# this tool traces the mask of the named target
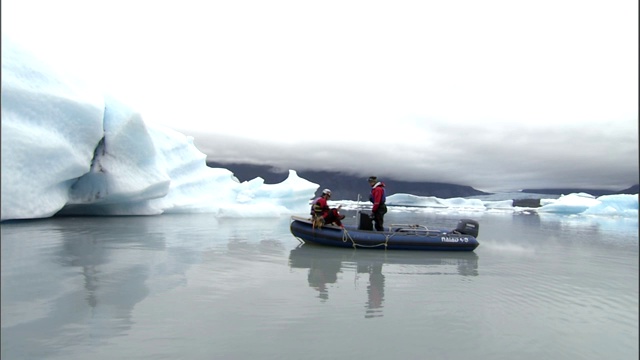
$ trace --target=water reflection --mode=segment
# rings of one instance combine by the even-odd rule
[[[22,256],[26,249],[30,249],[29,256],[7,258],[3,256],[3,262],[7,263],[7,273],[3,273],[3,280],[15,286],[5,293],[3,285],[3,316],[8,315],[10,320],[7,324],[3,318],[2,338],[12,345],[8,350],[3,347],[3,355],[27,358],[40,358],[58,353],[69,344],[81,344],[102,341],[125,334],[133,325],[132,312],[135,306],[149,295],[150,253],[165,251],[165,242],[162,234],[156,234],[146,218],[119,218],[115,217],[93,218],[65,218],[3,224],[3,248]],[[5,304],[12,309],[24,308],[29,309],[30,316],[20,316],[21,311],[4,311]],[[19,302],[20,293],[29,292],[35,292],[31,298]],[[46,244],[47,239],[54,239]]]
[[[143,262],[137,257],[135,262],[117,262],[117,253],[127,251],[130,255],[132,250],[150,250],[161,251],[165,249],[163,234],[154,234],[143,219],[130,220],[115,217],[102,219],[98,222],[91,222],[86,219],[78,218],[80,226],[76,227],[72,225],[73,218],[67,219],[67,224],[62,234],[63,243],[59,255],[59,261],[63,266],[76,267],[81,271],[84,281],[87,305],[92,308],[92,317],[95,317],[99,307],[111,308],[110,312],[114,312],[117,318],[129,327],[132,308],[149,294],[149,290],[145,284],[149,276],[149,266]],[[118,227],[120,232],[114,234],[113,227]]]
[[[419,252],[370,250],[356,249],[352,250],[331,248],[311,245],[301,245],[290,251],[289,266],[295,268],[309,269],[308,278],[308,285],[317,290],[319,299],[324,302],[329,301],[329,284],[335,284],[338,280],[338,273],[348,269],[355,269],[356,274],[368,274],[367,296],[365,318],[382,316],[382,309],[384,305],[385,276],[382,267],[399,266],[403,267],[402,273],[409,275],[445,275],[478,276],[478,256],[473,252]]]

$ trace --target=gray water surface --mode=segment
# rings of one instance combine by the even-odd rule
[[[288,232],[289,217],[273,219],[219,219],[207,214],[117,217],[75,217],[1,223],[1,323],[2,359],[444,359],[638,359],[638,219],[592,218],[481,213],[471,214],[436,214],[427,212],[394,210],[387,214],[386,223],[425,223],[438,227],[455,227],[458,218],[474,218],[480,222],[479,247],[472,253],[335,249],[302,245]]]

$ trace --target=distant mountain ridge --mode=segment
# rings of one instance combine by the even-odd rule
[[[367,180],[369,175],[358,177],[338,172],[316,171],[297,171],[299,176],[312,182],[320,184],[316,196],[325,188],[331,189],[336,200],[357,200],[359,194],[362,201],[367,201],[370,189]],[[458,197],[467,197],[491,194],[472,188],[474,187],[446,183],[424,182],[407,182],[381,178],[386,186],[388,195],[399,193],[406,193],[418,196],[432,196],[444,199]],[[267,184],[280,183],[288,177],[288,171],[278,171],[270,165],[259,165],[236,163],[221,163],[208,161],[207,166],[217,168],[225,168],[233,172],[240,181],[248,181],[258,177],[263,178]],[[629,188],[619,191],[613,191],[598,189],[524,189],[522,193],[549,194],[567,194],[581,192],[585,192],[595,196],[615,194],[638,194],[638,184]]]
[[[357,200],[359,194],[362,201],[367,201],[370,189],[367,179],[369,175],[358,177],[338,172],[316,171],[304,171],[296,171],[300,177],[320,185],[317,195],[325,188],[331,189],[335,200]],[[489,194],[470,187],[452,184],[428,182],[407,182],[381,178],[380,180],[385,183],[388,195],[396,193],[407,193],[419,196],[433,196],[441,198],[464,197]],[[247,181],[259,177],[263,178],[266,183],[279,183],[287,178],[288,172],[274,170],[273,166],[232,163],[227,164],[214,162],[206,162],[209,167],[225,168],[233,172],[240,181]]]

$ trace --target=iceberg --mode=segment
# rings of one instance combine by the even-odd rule
[[[3,38],[2,65],[2,107],[1,220],[45,218],[55,215],[149,215],[186,212],[209,212],[222,217],[271,217],[308,211],[308,204],[319,185],[298,177],[296,171],[290,170],[288,178],[278,184],[265,184],[261,177],[241,183],[228,169],[206,167],[206,156],[195,147],[193,139],[170,129],[144,122],[140,114],[116,99],[105,95],[85,84],[57,73],[8,39]]]
[[[564,195],[557,199],[547,199],[541,200],[541,206],[538,210],[538,212],[549,213],[572,214],[576,214],[581,213],[601,203],[592,195],[585,193],[572,193],[574,194]]]
[[[429,196],[424,197],[410,194],[399,193],[387,196],[387,205],[391,208],[396,207],[453,212],[492,212],[538,214],[553,214],[561,216],[605,216],[610,217],[637,218],[639,206],[639,194],[628,194],[606,195],[598,197],[585,193],[575,193],[563,195],[556,199],[552,198],[540,198],[541,207],[528,207],[514,206],[514,200],[483,200],[475,198],[461,198],[441,199]],[[365,210],[370,208],[370,203],[366,202],[343,200],[329,201],[331,206],[341,205],[343,209]]]
[[[428,196],[418,196],[410,194],[402,193],[398,193],[387,196],[386,200],[386,204],[389,206],[423,207],[436,208],[446,208],[447,206],[442,200],[436,197]]]
[[[598,203],[586,209],[583,213],[587,215],[591,214],[595,215],[614,216],[618,215],[626,217],[638,217],[638,211],[639,203],[637,194],[634,196],[621,194],[619,195],[609,195],[598,197]]]
[[[289,170],[288,178],[278,184],[265,184],[261,177],[241,183],[229,169],[207,167],[205,155],[194,146],[194,139],[168,128],[145,122],[140,114],[116,98],[105,95],[88,85],[58,73],[9,40],[3,37],[1,111],[2,122],[1,203],[1,220],[46,218],[56,215],[153,215],[167,213],[211,213],[218,217],[277,217],[290,214],[308,214],[310,200],[320,186],[300,177],[295,170]],[[470,212],[505,212],[638,218],[638,194],[610,195],[597,197],[584,193],[569,194],[554,198],[541,198],[539,208],[514,207],[513,200],[465,198],[442,199],[400,193],[386,196],[391,211],[395,207]],[[369,202],[330,201],[330,205],[341,204],[344,209],[365,209],[370,207]]]
[[[605,195],[598,197],[585,193],[574,193],[572,194],[564,195],[557,199],[545,199],[541,202],[542,206],[536,210],[539,213],[552,213],[570,215],[594,215],[605,216],[638,217],[639,200],[639,194],[627,194]]]
[[[474,199],[456,198],[442,199],[430,196],[424,197],[403,193],[398,193],[387,196],[386,204],[390,206],[403,206],[414,207],[437,208],[452,208],[472,210],[485,209],[485,204],[480,200]]]

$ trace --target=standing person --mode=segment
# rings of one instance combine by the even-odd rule
[[[385,186],[383,182],[378,181],[377,177],[371,176],[368,180],[371,187],[371,193],[369,199],[373,204],[372,209],[372,217],[375,223],[375,229],[378,231],[383,231],[384,215],[387,211],[387,208],[385,204],[386,200]]]
[[[331,189],[324,189],[321,196],[314,200],[312,205],[311,212],[312,217],[314,221],[314,226],[318,227],[327,224],[331,224],[333,223],[343,228],[341,221],[346,216],[338,214],[341,207],[341,205],[336,208],[331,209],[328,205],[327,201],[331,196]]]

